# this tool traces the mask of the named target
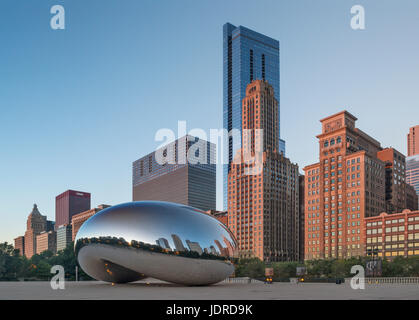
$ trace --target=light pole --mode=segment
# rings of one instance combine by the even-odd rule
[[[378,246],[375,245],[371,248],[373,249],[367,249],[367,255],[372,257],[372,265],[373,279],[375,276],[376,263],[375,265],[376,260],[375,257],[378,257],[378,253],[379,251]]]

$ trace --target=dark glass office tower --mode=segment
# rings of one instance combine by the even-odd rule
[[[241,131],[242,113],[242,101],[245,96],[247,86],[252,80],[261,79],[266,81],[273,87],[279,110],[280,93],[279,52],[279,41],[256,32],[242,26],[237,27],[227,22],[223,27],[223,127],[229,131],[235,128]],[[228,143],[228,154],[229,164],[224,166],[223,179],[223,184],[224,208],[227,208],[227,195],[228,173],[230,169],[230,164],[236,152],[241,146],[240,138],[235,141],[230,137]],[[279,151],[285,153],[285,141],[279,139]],[[280,124],[280,113],[278,109],[278,124]],[[278,130],[277,134],[280,138],[280,125],[278,125]]]
[[[191,206],[206,211],[216,209],[216,167],[215,162],[216,153],[215,144],[209,142],[189,135],[187,135],[139,159],[133,163],[133,201],[150,200],[175,202]],[[161,165],[161,160],[158,160],[158,154],[162,155],[168,160]],[[192,162],[190,157],[191,155],[195,157]]]

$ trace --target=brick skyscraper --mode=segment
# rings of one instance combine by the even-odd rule
[[[415,126],[410,128],[409,132],[407,136],[408,152],[407,154],[410,158],[410,156],[419,155],[419,125],[417,125]]]
[[[385,163],[377,158],[377,152],[382,150],[380,143],[366,134],[355,126],[356,117],[345,110],[321,120],[322,126],[322,133],[316,137],[319,139],[319,162],[305,167],[305,184],[306,188],[305,201],[305,259],[332,258],[330,257],[343,258],[354,256],[363,256],[365,252],[366,237],[364,227],[364,221],[366,217],[376,216],[385,210]]]
[[[246,87],[246,95],[242,102],[242,148],[237,152],[228,175],[228,225],[238,241],[239,255],[247,257],[255,256],[264,261],[299,261],[299,179],[298,166],[292,163],[279,152],[280,139],[278,133],[278,101],[276,100],[273,87],[263,80],[254,80]],[[246,163],[246,149],[253,158],[259,150],[263,152],[260,165]],[[259,130],[263,130],[263,141],[261,138]]]
[[[61,194],[56,197],[56,211],[55,213],[56,217],[55,228],[57,230],[60,226],[65,225],[69,225],[73,216],[74,215],[91,209],[91,197],[90,193],[72,190],[68,190]]]

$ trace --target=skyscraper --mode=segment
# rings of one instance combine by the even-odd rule
[[[69,225],[63,225],[58,227],[56,234],[56,248],[57,252],[61,250],[64,250],[72,241],[72,226],[71,224]]]
[[[406,182],[412,186],[413,186],[418,196],[419,196],[419,125],[410,128],[409,133],[407,137],[408,151],[408,156],[406,159]]]
[[[242,148],[237,151],[228,176],[228,225],[238,241],[239,255],[243,257],[256,257],[265,261],[296,261],[300,260],[299,234],[300,230],[299,217],[299,177],[298,166],[292,163],[279,152],[278,121],[278,102],[275,97],[273,88],[268,82],[261,80],[254,80],[247,86],[246,95],[242,102]],[[257,157],[257,153],[261,151],[260,163],[246,164],[246,151],[253,157]]]
[[[277,132],[277,136],[280,140],[280,112],[279,103],[280,99],[279,52],[279,41],[256,32],[242,26],[237,27],[227,22],[223,27],[223,127],[229,132],[233,129],[237,129],[241,131],[242,125],[242,101],[246,94],[246,88],[249,83],[257,79],[266,80],[273,88],[278,105],[277,117],[278,121]],[[235,140],[230,136],[228,142],[228,160],[229,164],[224,166],[223,179],[224,208],[227,208],[227,185],[228,173],[231,167],[231,163],[237,151],[241,146],[240,136]],[[285,141],[279,140],[279,151],[285,152]]]
[[[186,135],[147,155],[139,159],[133,163],[133,201],[148,200],[167,201],[184,204],[204,210],[214,210],[216,206],[216,185],[215,144],[209,142],[189,135]],[[163,157],[165,162],[162,164]]]
[[[419,208],[419,197],[416,191],[412,185],[406,183],[406,209],[412,210],[413,211],[417,211]]]
[[[36,239],[39,234],[43,232],[47,231],[47,217],[42,215],[40,213],[36,204],[34,204],[33,210],[29,215],[27,221],[27,229],[25,233],[24,239],[25,239],[24,243],[25,247],[24,249],[24,253],[27,258],[31,258],[36,253],[37,247]]]
[[[378,158],[385,163],[385,189],[386,211],[388,213],[402,212],[406,207],[406,163],[405,156],[394,148],[386,148],[376,153]]]
[[[55,217],[56,215],[55,229],[62,225],[69,225],[73,216],[74,215],[79,213],[90,209],[91,205],[91,197],[90,193],[72,190],[67,190],[61,194],[56,197],[56,208]]]
[[[406,158],[406,182],[412,186],[413,186],[418,196],[419,196],[419,154],[418,154]]]
[[[417,125],[415,126],[410,128],[409,132],[407,136],[408,151],[407,155],[410,156],[418,155],[419,153],[419,125]]]
[[[19,250],[19,253],[22,257],[25,253],[25,242],[24,236],[20,236],[14,239],[14,247]]]
[[[365,255],[365,248],[366,238],[364,226],[365,218],[379,215],[386,208],[385,193],[385,163],[376,156],[382,150],[380,143],[355,126],[356,117],[346,111],[343,111],[320,120],[322,124],[322,133],[317,136],[319,143],[319,162],[305,167],[305,241],[305,260],[324,258],[342,258]]]
[[[56,244],[57,236],[57,235],[55,231],[44,231],[37,235],[36,238],[36,254],[40,254],[45,251],[50,251],[54,253],[56,253],[57,243]]]

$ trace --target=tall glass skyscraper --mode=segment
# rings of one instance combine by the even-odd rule
[[[279,41],[256,32],[242,26],[237,27],[227,22],[223,27],[223,127],[230,132],[233,128],[241,131],[242,113],[242,100],[245,96],[247,85],[252,81],[258,79],[266,80],[273,87],[275,97],[278,102],[278,108],[279,110],[280,92],[279,55]],[[224,208],[227,208],[227,196],[228,174],[232,160],[236,152],[241,146],[240,136],[235,140],[229,136],[228,145],[228,158],[229,164],[224,166],[223,179],[223,200]],[[279,151],[285,153],[285,141],[279,139]],[[278,109],[278,124],[280,124],[280,113]],[[278,130],[277,134],[280,138],[280,125],[278,125]]]

